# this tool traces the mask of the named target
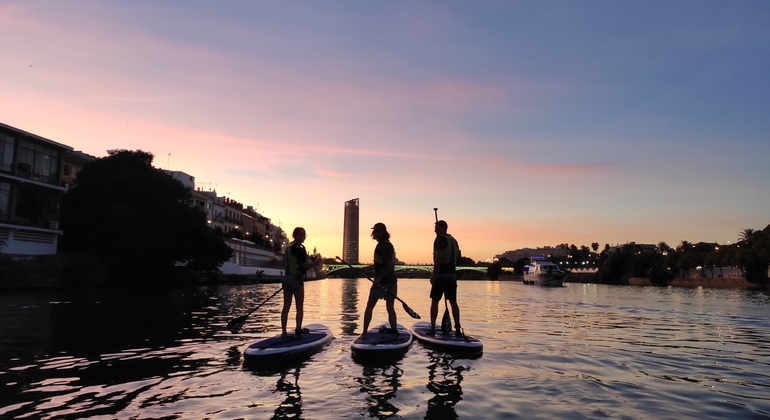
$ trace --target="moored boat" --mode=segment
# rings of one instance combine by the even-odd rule
[[[531,257],[529,265],[525,266],[523,280],[524,284],[531,284],[543,286],[562,286],[564,281],[568,275],[568,273],[560,269],[558,265],[541,257]]]

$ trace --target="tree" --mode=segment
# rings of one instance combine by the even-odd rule
[[[164,276],[179,262],[186,263],[192,268],[205,271],[216,269],[231,256],[232,252],[219,235],[206,225],[205,215],[198,209],[190,206],[191,193],[183,184],[161,170],[152,167],[153,154],[144,151],[110,150],[107,157],[98,159],[84,166],[78,174],[73,187],[64,197],[62,203],[61,222],[64,233],[61,244],[62,253],[95,255],[113,275],[132,276],[138,280],[150,277]]]
[[[517,274],[522,275],[525,267],[527,265],[531,262],[529,258],[520,258],[515,262],[513,266],[514,268],[514,272]]]
[[[594,252],[598,252],[597,251],[600,245],[596,242],[595,242],[591,244],[591,248]]]
[[[770,224],[763,231],[756,231],[752,229],[745,229],[742,238],[743,243],[740,246],[740,250],[736,256],[745,274],[747,281],[758,284],[766,285],[768,282],[768,271],[770,271]]]
[[[502,267],[499,262],[495,262],[490,265],[487,269],[487,274],[489,279],[492,280],[499,280],[499,275],[503,272]]]
[[[472,258],[466,257],[461,256],[457,261],[456,264],[458,266],[473,266],[476,264],[475,263]]]
[[[751,228],[746,228],[740,233],[739,238],[740,241],[750,245],[751,243],[752,238],[758,233],[755,229]]]

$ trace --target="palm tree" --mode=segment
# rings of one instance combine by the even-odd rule
[[[745,228],[739,235],[739,241],[744,242],[750,245],[752,239],[757,233],[756,229],[750,228]]]
[[[692,248],[692,244],[689,242],[685,240],[682,240],[678,248],[679,248],[684,252],[686,253],[688,251]]]
[[[657,248],[659,252],[663,253],[667,253],[671,249],[669,245],[666,242],[662,241],[657,244]]]

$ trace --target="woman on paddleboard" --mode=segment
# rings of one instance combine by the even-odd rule
[[[374,307],[379,299],[385,299],[387,311],[389,316],[390,332],[397,335],[397,318],[394,304],[397,293],[397,280],[394,269],[396,260],[394,247],[390,241],[390,235],[384,223],[376,223],[372,229],[371,237],[378,242],[374,251],[374,267],[376,276],[370,289],[368,300],[364,315],[363,333],[361,334],[361,338],[366,338]]]
[[[298,338],[302,336],[302,324],[304,312],[304,286],[305,274],[308,269],[316,266],[320,267],[322,261],[319,259],[309,259],[307,252],[303,244],[306,238],[306,232],[304,228],[300,227],[296,227],[292,234],[293,240],[287,247],[284,254],[284,263],[285,273],[282,279],[282,283],[284,295],[284,303],[281,315],[282,337],[288,338],[287,329],[288,316],[292,303],[292,297],[296,302],[296,324],[295,337]]]

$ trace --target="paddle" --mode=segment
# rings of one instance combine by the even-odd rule
[[[246,321],[247,317],[272,298],[284,289],[282,287],[279,289],[264,301],[244,315],[234,318],[229,321],[227,325],[228,330],[232,333],[239,333]]]
[[[447,304],[447,300],[445,297],[445,311],[442,319],[441,328],[443,334],[447,334],[451,333],[452,329],[452,324]]]
[[[397,300],[401,302],[404,310],[413,318],[417,319],[421,319],[420,315],[410,308],[404,301],[382,286],[378,284],[378,286],[392,296],[394,296]],[[368,279],[373,283],[375,282],[369,277],[365,273],[359,269],[354,267],[350,264],[338,256],[334,257],[351,268],[357,270],[361,274]]]

